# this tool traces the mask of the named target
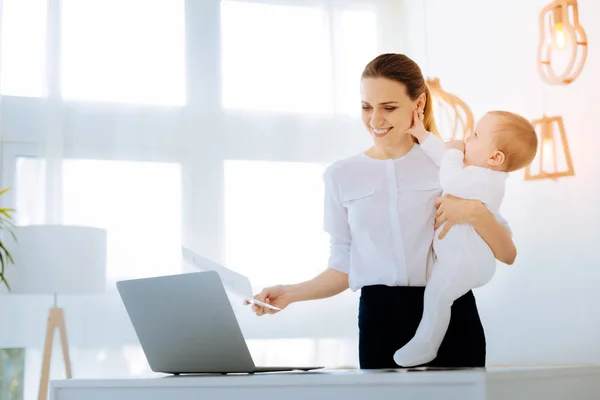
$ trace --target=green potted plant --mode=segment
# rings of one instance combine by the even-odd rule
[[[5,277],[5,269],[8,264],[14,264],[14,261],[9,251],[5,246],[2,238],[7,231],[13,238],[16,242],[15,227],[11,213],[16,211],[12,208],[0,208],[0,285],[4,284],[10,292],[10,286]],[[10,188],[10,187],[0,190],[0,195],[6,193]]]

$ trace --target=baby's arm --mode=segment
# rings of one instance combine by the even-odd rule
[[[441,165],[443,155],[446,149],[443,140],[426,130],[423,123],[423,115],[419,114],[417,110],[413,110],[413,121],[410,128],[404,131],[416,138],[424,152],[428,155],[439,168]]]
[[[424,140],[419,140],[422,149],[429,158],[439,167],[441,167],[443,158],[446,151],[446,146],[443,140],[435,135],[425,131],[426,135]]]
[[[479,200],[486,203],[490,194],[489,191],[490,178],[488,169],[476,167],[464,167],[464,153],[456,148],[449,148],[444,154],[440,168],[440,183],[444,192],[464,199]]]
[[[427,131],[424,127],[422,123],[415,123],[407,132],[416,138],[421,146],[422,149],[431,160],[439,167],[441,167],[444,156],[447,149],[457,149],[464,153],[465,146],[463,141],[456,140],[445,142],[439,137]]]

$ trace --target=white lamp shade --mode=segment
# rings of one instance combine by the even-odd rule
[[[5,274],[11,288],[11,293],[20,294],[86,294],[101,293],[105,291],[107,246],[107,230],[91,227],[59,225],[18,226],[15,231],[17,242],[8,234],[4,234],[3,243],[14,259],[14,265],[6,263]]]

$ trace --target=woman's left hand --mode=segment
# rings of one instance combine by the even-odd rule
[[[435,223],[435,230],[437,230],[443,223],[444,225],[437,238],[441,239],[445,236],[453,225],[459,223],[471,223],[476,216],[485,208],[481,202],[476,200],[468,200],[449,195],[445,195],[435,200],[435,205],[437,209]]]

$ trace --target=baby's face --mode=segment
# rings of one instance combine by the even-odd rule
[[[488,161],[493,154],[498,150],[495,144],[496,127],[500,121],[498,116],[487,114],[486,113],[478,122],[472,135],[466,138],[465,143],[465,160],[466,164],[471,165],[488,168],[489,166]]]

